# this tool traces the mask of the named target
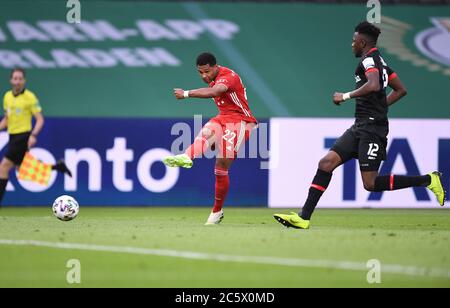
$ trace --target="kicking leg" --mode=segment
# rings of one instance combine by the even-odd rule
[[[214,146],[215,142],[215,127],[217,124],[220,129],[220,125],[210,121],[203,127],[199,134],[195,139],[193,144],[184,152],[186,153],[173,156],[166,157],[163,161],[166,166],[172,167],[176,167],[191,168],[193,165],[193,160],[202,156],[209,148]]]
[[[216,129],[218,129],[214,127],[217,126],[220,130],[220,125],[210,121],[204,126],[199,134],[195,139],[193,144],[184,152],[191,160],[201,157],[214,143]]]

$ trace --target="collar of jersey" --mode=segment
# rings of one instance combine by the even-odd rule
[[[12,93],[15,98],[16,97],[21,96],[19,95],[25,94],[23,93],[27,90],[26,89],[25,87],[19,94],[15,95],[13,90]]]
[[[379,48],[375,47],[371,49],[367,52],[366,56],[367,55],[368,55],[373,52],[377,51],[378,49]]]

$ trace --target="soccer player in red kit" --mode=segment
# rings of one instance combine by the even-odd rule
[[[197,58],[197,69],[202,79],[210,87],[193,90],[174,89],[174,94],[177,99],[196,98],[213,98],[219,110],[219,115],[212,119],[204,126],[192,145],[182,154],[168,157],[163,160],[168,167],[177,167],[192,168],[193,160],[200,157],[210,148],[218,150],[215,167],[215,175],[216,179],[214,207],[205,225],[212,225],[219,224],[224,216],[222,208],[229,189],[229,170],[238,153],[240,146],[250,138],[251,131],[257,126],[257,121],[250,111],[247,100],[246,90],[239,75],[230,69],[218,65],[215,56],[210,53],[202,53]]]

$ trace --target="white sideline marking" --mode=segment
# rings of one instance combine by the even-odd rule
[[[255,256],[242,256],[183,251],[132,247],[118,246],[108,246],[85,244],[48,242],[29,240],[16,240],[0,239],[0,245],[27,246],[43,247],[50,248],[70,250],[80,250],[102,252],[125,253],[129,254],[161,256],[200,260],[227,262],[249,263],[299,267],[361,271],[369,271],[365,263],[328,260],[315,260],[271,257]],[[397,274],[413,276],[444,278],[450,279],[450,270],[441,268],[430,268],[388,264],[382,264],[382,273]]]

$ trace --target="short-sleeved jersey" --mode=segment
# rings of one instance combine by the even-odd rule
[[[218,84],[222,84],[227,87],[227,91],[223,93],[220,96],[213,98],[219,110],[219,115],[229,117],[235,120],[242,121],[249,123],[257,123],[256,119],[252,114],[248,104],[246,90],[239,75],[230,69],[221,66],[219,68],[219,72],[215,80],[209,84],[210,88]]]
[[[389,81],[397,76],[395,73],[385,62],[377,48],[373,48],[364,56],[363,56],[356,69],[355,73],[356,85],[356,89],[362,87],[368,80],[366,74],[372,71],[378,71],[379,75],[380,91],[370,93],[367,95],[362,97],[356,98],[356,106],[355,117],[358,119],[364,119],[371,118],[379,120],[387,120],[388,110],[386,91]]]
[[[12,91],[8,91],[4,96],[3,103],[4,109],[4,113],[8,119],[8,134],[20,134],[32,131],[32,117],[33,115],[42,111],[41,107],[37,98],[31,91],[26,89],[16,96],[15,97]]]

